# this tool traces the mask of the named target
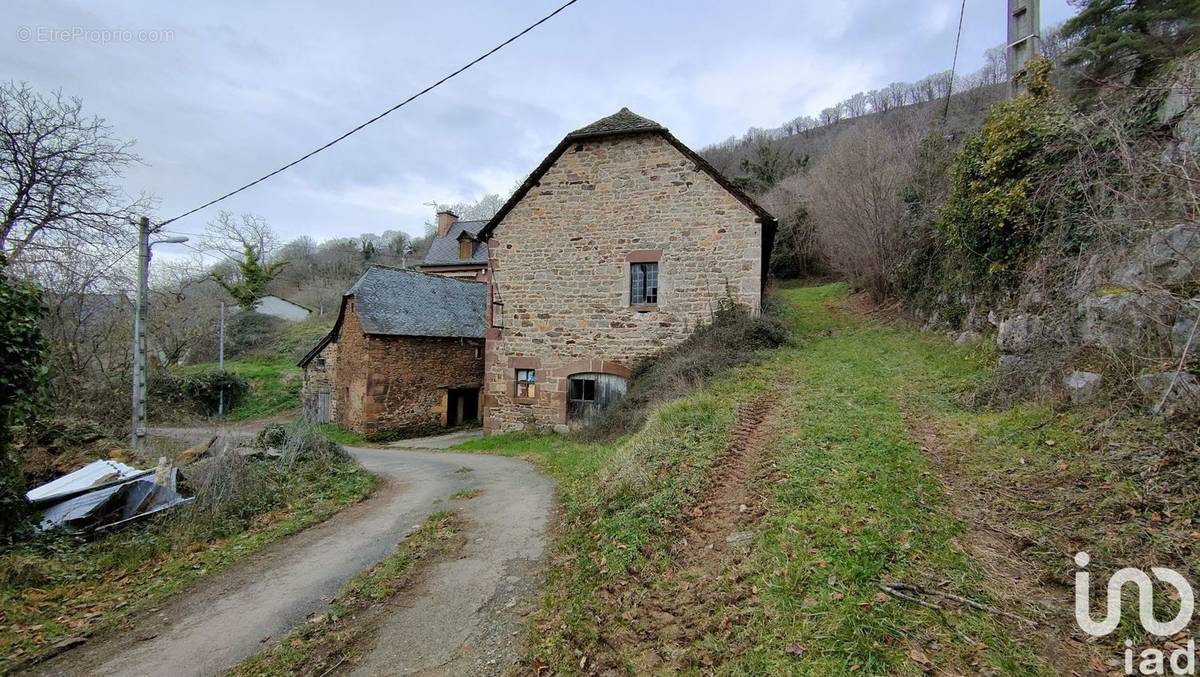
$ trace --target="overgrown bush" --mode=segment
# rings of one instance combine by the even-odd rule
[[[274,344],[279,339],[287,324],[285,320],[251,311],[242,311],[232,316],[226,323],[226,359],[238,359],[264,353],[274,354]]]
[[[176,512],[174,517],[182,528],[190,529],[206,538],[236,532],[245,528],[254,517],[282,506],[288,494],[294,493],[296,482],[314,482],[314,477],[331,473],[354,473],[355,465],[339,446],[330,441],[313,425],[301,420],[284,426],[275,427],[265,437],[279,444],[271,445],[280,452],[279,456],[246,456],[231,450],[225,450],[186,468],[185,476],[188,487],[197,499],[185,509]]]
[[[911,128],[888,128],[878,124],[861,123],[842,133],[812,170],[808,189],[817,240],[828,267],[844,278],[856,289],[865,291],[878,301],[890,295],[895,267],[899,254],[898,233],[907,210],[902,194],[912,175],[912,160],[917,142]]]
[[[156,371],[149,382],[150,393],[160,407],[170,409],[187,408],[201,415],[212,415],[218,413],[222,397],[224,397],[224,408],[227,413],[249,392],[249,383],[244,377],[233,372],[214,370],[182,375],[165,370]]]
[[[28,508],[23,496],[25,485],[20,462],[13,447],[13,428],[27,421],[34,413],[45,371],[43,362],[44,342],[38,323],[42,312],[40,292],[34,287],[18,283],[5,276],[5,259],[0,254],[0,540],[7,540],[16,534],[27,524]]]
[[[1041,58],[1027,66],[1029,93],[998,104],[989,114],[980,131],[968,139],[951,170],[952,188],[938,215],[938,224],[947,239],[946,259],[957,268],[969,292],[988,295],[1010,287],[1020,279],[1022,268],[1037,250],[1045,231],[1042,225],[1047,199],[1060,199],[1064,196],[1039,196],[1036,192],[1040,182],[1060,168],[1064,159],[1061,142],[1070,132],[1069,111],[1054,94],[1048,79],[1049,64]]]
[[[703,387],[716,376],[736,366],[750,362],[761,350],[782,346],[790,340],[790,333],[782,321],[783,307],[769,296],[764,302],[763,312],[755,316],[744,306],[726,301],[716,312],[711,323],[700,328],[682,343],[643,360],[635,370],[624,397],[611,405],[585,426],[574,433],[583,440],[611,440],[642,427],[651,412],[657,405],[683,397]]]

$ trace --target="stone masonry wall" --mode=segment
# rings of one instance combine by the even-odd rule
[[[313,420],[317,413],[317,400],[318,394],[322,388],[326,388],[331,393],[330,402],[330,420],[336,420],[336,399],[333,395],[337,380],[337,341],[331,341],[304,367],[302,398],[305,416]],[[324,366],[319,365],[322,357],[324,361]]]
[[[757,311],[761,300],[761,228],[754,213],[657,133],[587,141],[571,146],[496,228],[491,243],[493,298],[505,305],[492,307],[503,329],[489,329],[484,399],[485,429],[494,431],[565,425],[567,376],[589,370],[626,376],[638,360],[685,339],[698,325],[708,322],[721,301],[728,297]],[[652,310],[629,307],[629,261],[659,260],[659,300]],[[515,369],[536,368],[538,381],[534,397],[520,402],[515,396]]]
[[[392,432],[409,434],[428,431],[445,425],[447,388],[478,387],[482,384],[483,364],[483,341],[479,339],[364,335],[351,298],[347,306],[339,336],[337,378],[334,390],[336,423],[362,434]]]

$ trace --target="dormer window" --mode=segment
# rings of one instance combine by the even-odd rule
[[[458,257],[462,260],[470,260],[473,256],[474,243],[470,235],[464,232],[458,238],[458,242],[459,252]]]

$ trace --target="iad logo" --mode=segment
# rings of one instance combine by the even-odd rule
[[[1090,556],[1085,552],[1078,552],[1073,559],[1080,570],[1075,574],[1075,617],[1080,629],[1093,636],[1101,637],[1112,633],[1119,625],[1122,613],[1121,592],[1124,585],[1132,583],[1137,587],[1139,621],[1147,632],[1160,637],[1171,637],[1185,628],[1191,621],[1195,604],[1193,589],[1185,578],[1173,569],[1158,567],[1150,568],[1154,577],[1174,587],[1180,606],[1175,617],[1167,622],[1159,622],[1153,612],[1153,581],[1144,571],[1134,568],[1124,568],[1116,572],[1108,581],[1105,615],[1102,621],[1097,622],[1092,619],[1090,608],[1090,576],[1086,569],[1090,562]],[[1166,674],[1167,656],[1161,649],[1149,648],[1141,653],[1136,673],[1134,669],[1134,654],[1131,641],[1126,640],[1125,669],[1127,674]],[[1189,640],[1186,647],[1180,647],[1170,652],[1169,663],[1171,674],[1187,675],[1195,674],[1195,641]]]

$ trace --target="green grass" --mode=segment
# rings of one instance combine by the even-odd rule
[[[463,521],[452,512],[444,511],[432,514],[418,531],[400,543],[389,556],[366,571],[355,576],[342,589],[324,614],[300,627],[271,649],[244,661],[225,674],[236,677],[306,674],[324,674],[352,660],[359,641],[370,634],[370,626],[363,615],[386,608],[381,605],[408,586],[421,563],[450,553],[462,545]]]
[[[816,287],[782,289],[796,344],[775,351],[766,362],[736,369],[705,390],[659,409],[642,431],[611,444],[584,444],[559,436],[502,434],[468,442],[457,448],[525,457],[539,464],[560,482],[564,510],[555,563],[548,577],[543,608],[533,620],[532,662],[569,675],[580,672],[580,656],[623,673],[643,672],[643,656],[624,653],[621,640],[635,629],[625,621],[647,589],[686,592],[674,574],[670,546],[678,536],[672,526],[696,499],[715,458],[726,443],[738,404],[770,390],[778,432],[766,452],[776,474],[757,488],[767,493],[770,509],[758,525],[749,568],[723,583],[702,611],[713,623],[682,646],[659,645],[662,655],[673,655],[673,670],[717,666],[725,674],[923,674],[924,668],[912,656],[927,656],[936,667],[959,673],[1054,674],[1019,629],[1001,624],[994,616],[965,608],[941,613],[888,597],[877,587],[882,581],[933,585],[984,602],[993,601],[985,576],[963,547],[964,527],[954,517],[912,426],[924,420],[941,429],[950,443],[968,442],[970,470],[996,476],[1017,467],[1032,473],[1079,449],[1072,420],[1056,417],[1048,407],[1030,404],[997,413],[968,407],[966,394],[991,379],[995,354],[984,344],[961,346],[898,324],[862,320],[851,310],[835,307],[847,294],[844,284]],[[717,625],[722,618],[739,620],[728,628]],[[1028,461],[1049,448],[1048,459]]]
[[[287,536],[326,519],[339,510],[368,496],[377,484],[377,478],[350,459],[332,462],[298,462],[288,469],[280,469],[262,502],[204,532],[179,527],[169,512],[159,522],[140,525],[83,543],[67,538],[46,538],[0,551],[0,662],[0,674],[46,654],[56,641],[113,627],[134,611],[152,606],[171,594]]]
[[[226,416],[226,420],[235,422],[259,419],[295,410],[300,406],[300,398],[303,376],[303,372],[293,361],[286,359],[266,359],[246,361],[225,361],[225,370],[241,375],[249,382],[250,390]],[[177,372],[184,375],[216,370],[216,363],[201,363],[178,368]]]
[[[317,426],[321,433],[337,444],[345,446],[358,447],[369,447],[378,446],[377,443],[371,441],[361,434],[347,429],[332,423],[322,423]]]

